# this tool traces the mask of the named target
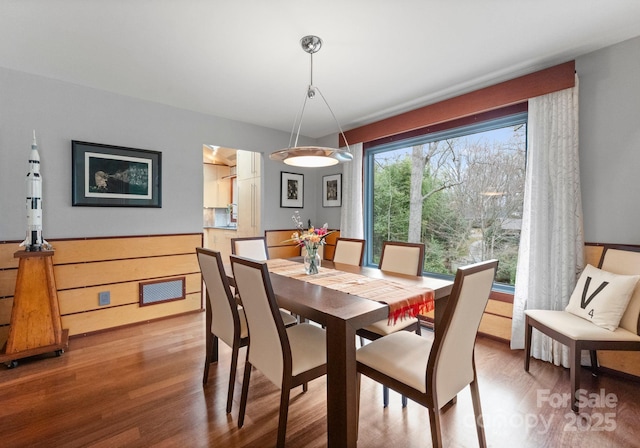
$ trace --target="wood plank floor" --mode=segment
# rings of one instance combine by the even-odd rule
[[[242,429],[236,428],[243,362],[239,364],[233,412],[228,416],[225,412],[230,350],[220,343],[221,361],[211,366],[209,383],[204,389],[201,384],[204,353],[204,313],[198,313],[70,340],[70,349],[60,357],[48,356],[22,360],[16,369],[0,368],[0,447],[267,447],[275,445],[279,391],[257,372],[253,375],[245,424]],[[560,401],[560,394],[568,393],[569,375],[565,369],[532,359],[531,374],[523,372],[522,351],[512,351],[503,343],[481,338],[477,342],[476,357],[488,445],[495,447],[640,447],[640,388],[638,383],[605,375],[595,378],[584,368],[581,373],[583,387],[594,393],[614,394],[618,401],[614,407],[593,407],[579,420]],[[399,396],[392,392],[390,408],[383,409],[380,386],[363,377],[362,388],[359,447],[431,447],[427,410],[411,402],[403,411]],[[311,383],[305,395],[297,388],[292,394],[286,445],[293,447],[326,447],[326,382],[320,379]],[[467,388],[459,396],[457,404],[445,412],[442,419],[445,447],[478,447],[474,428],[470,396]]]

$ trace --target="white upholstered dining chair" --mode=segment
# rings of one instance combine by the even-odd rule
[[[269,259],[266,238],[262,237],[239,237],[239,238],[231,238],[232,254],[258,261],[263,261]],[[288,311],[283,309],[280,309],[285,326],[289,326],[297,324],[298,322],[297,318]]]
[[[280,408],[277,438],[277,447],[284,447],[285,443],[290,390],[296,386],[303,385],[303,391],[307,390],[305,383],[326,374],[326,331],[314,325],[304,323],[286,328],[279,312],[266,264],[231,255],[231,261],[237,288],[242,298],[247,320],[249,336],[251,341],[247,351],[238,424],[239,429],[244,423],[250,378],[253,366],[281,390]],[[263,445],[269,445],[263,441]]]
[[[379,265],[379,269],[387,272],[411,275],[422,276],[424,257],[424,244],[420,243],[413,243],[390,241],[383,242],[381,257]],[[416,317],[412,317],[406,316],[402,319],[398,319],[395,323],[389,323],[388,319],[381,320],[358,330],[357,334],[361,339],[361,345],[363,345],[362,337],[372,341],[399,331],[411,331],[421,336],[420,320]],[[383,406],[387,408],[389,401],[389,391],[387,387],[383,385]],[[406,408],[407,402],[406,397],[402,395],[402,406]]]
[[[342,263],[355,266],[362,266],[365,246],[365,240],[362,239],[346,238],[339,237],[336,241],[333,260],[334,263]]]
[[[498,263],[496,259],[458,268],[449,300],[433,341],[410,332],[398,332],[372,342],[357,350],[356,354],[359,389],[362,374],[395,390],[428,408],[433,447],[443,447],[443,441],[441,433],[440,416],[441,409],[469,384],[474,409],[476,428],[480,446],[485,448],[486,444],[474,357],[474,349],[478,328],[490,294]]]
[[[577,299],[583,299],[586,316],[581,317],[569,311],[570,307],[564,310],[525,310],[525,327],[524,370],[529,372],[532,332],[533,328],[567,346],[569,350],[569,358],[571,397],[571,407],[574,412],[579,412],[580,371],[582,350],[589,350],[593,376],[598,374],[597,350],[640,351],[640,283],[632,279],[640,273],[640,246],[606,245],[603,250],[598,269],[585,270],[581,277],[591,273],[593,282],[590,290],[586,277],[583,282],[579,281],[573,294],[578,294]],[[601,327],[587,319],[589,306],[594,311],[598,300],[602,300],[602,308],[598,307],[596,314],[606,313],[612,315],[615,307],[619,306],[618,313],[619,325],[599,321]],[[626,289],[626,300],[621,297],[622,293],[621,289]],[[628,284],[631,288],[619,288],[624,284]],[[607,284],[603,287],[605,275]],[[626,307],[621,304],[627,302]]]
[[[206,312],[205,344],[206,348],[204,372],[203,377],[203,385],[207,384],[210,364],[218,361],[218,338],[232,348],[232,352],[226,410],[227,414],[231,412],[239,349],[248,345],[249,341],[247,327],[243,309],[239,307],[234,296],[231,291],[227,277],[224,269],[220,252],[202,248],[196,248],[197,257],[206,288],[207,305]]]
[[[231,248],[232,254],[260,261],[267,260],[268,258],[268,250],[265,237],[240,237],[231,239]]]

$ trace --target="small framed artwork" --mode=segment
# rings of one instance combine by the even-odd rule
[[[281,172],[281,195],[280,208],[303,208],[304,185],[303,182],[304,176],[301,174],[285,172]]]
[[[79,206],[160,207],[161,207],[161,152],[77,141],[72,141],[72,206]]]
[[[341,181],[342,175],[340,174],[333,175],[323,176],[323,189],[322,187],[323,194],[323,207],[337,207],[341,206],[341,199],[342,195],[341,186]]]

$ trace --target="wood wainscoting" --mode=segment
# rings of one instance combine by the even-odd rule
[[[299,231],[296,229],[282,229],[278,230],[265,230],[265,236],[269,258],[273,259],[278,258],[291,258],[301,255],[301,249],[294,241],[288,241],[293,233]],[[340,235],[340,230],[330,230],[332,233],[325,238],[325,244],[322,248],[322,258],[328,260],[333,260],[336,242]]]
[[[613,373],[620,373],[624,375],[630,375],[640,380],[640,352],[628,351],[622,351],[604,350],[597,352],[598,362],[600,366],[606,371],[610,371]],[[601,258],[605,244],[599,243],[586,243],[585,248],[585,263],[597,267]]]
[[[55,252],[53,257],[54,271],[63,328],[68,329],[70,335],[80,335],[203,309],[203,300],[201,276],[194,248],[203,245],[203,234],[184,234],[110,237],[50,240]],[[20,249],[17,242],[0,242],[0,347],[5,343],[8,334],[17,274],[18,260],[12,255]],[[139,307],[139,284],[143,282],[175,279],[177,277],[185,277],[185,299],[165,302]],[[99,293],[109,292],[111,302],[107,305],[99,305]]]
[[[511,334],[513,307],[513,294],[492,291],[490,298],[480,324],[479,334],[509,343],[511,338]],[[640,353],[632,352],[625,352],[603,351],[598,356],[602,366],[634,375],[640,376]],[[603,251],[603,244],[595,243],[586,243],[584,251],[585,263],[597,266]],[[433,322],[433,312],[425,315],[427,322]]]

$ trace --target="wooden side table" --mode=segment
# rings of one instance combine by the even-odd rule
[[[6,343],[0,354],[0,363],[6,363],[9,368],[17,366],[17,360],[36,355],[51,352],[61,355],[68,346],[68,330],[62,328],[52,260],[54,251],[19,251],[14,254],[14,258],[19,258],[19,264],[8,338]]]

